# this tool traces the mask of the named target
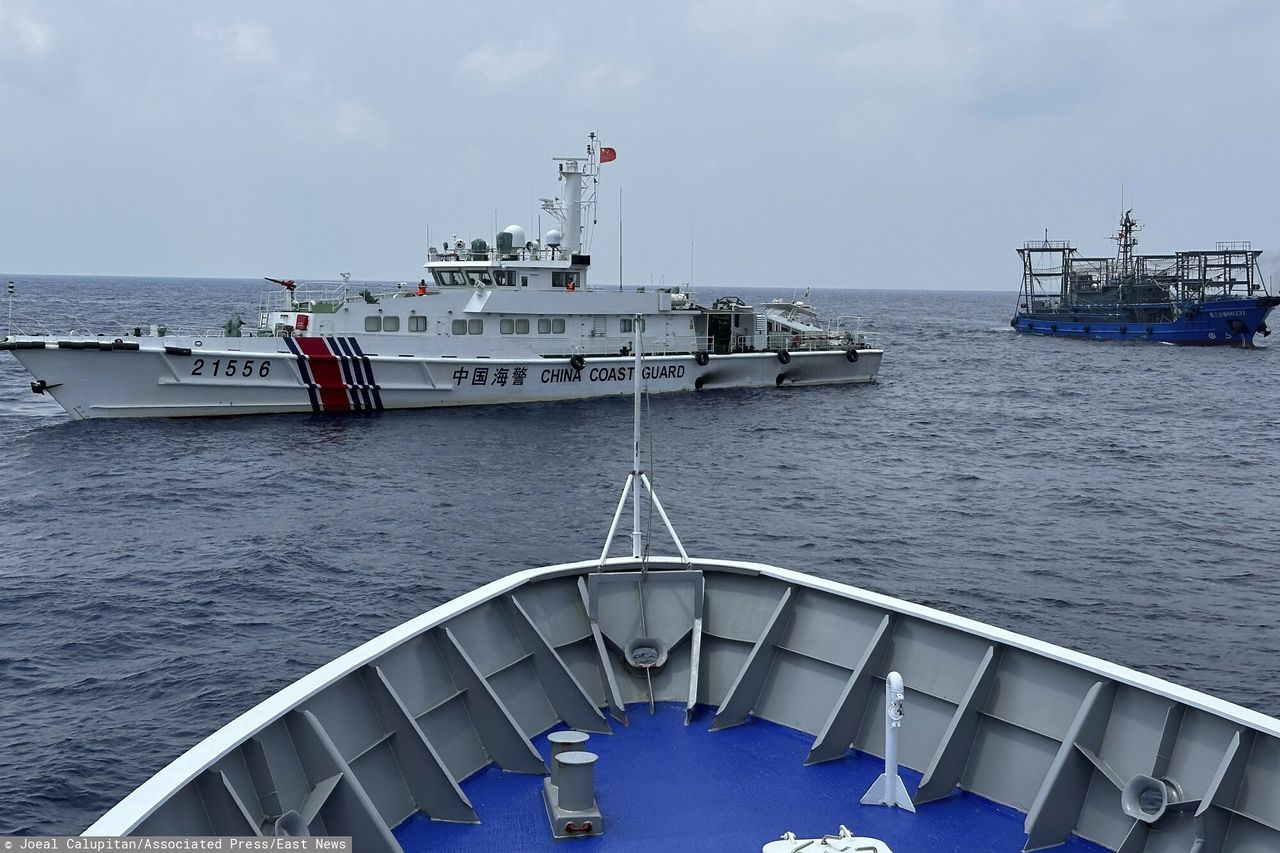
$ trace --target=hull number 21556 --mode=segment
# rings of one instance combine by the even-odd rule
[[[251,377],[255,375],[266,378],[270,372],[271,364],[270,360],[257,361],[253,359],[216,359],[207,364],[204,358],[195,358],[191,372],[191,376],[200,376]]]

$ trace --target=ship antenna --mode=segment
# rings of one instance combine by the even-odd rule
[[[632,559],[644,559],[647,570],[647,558],[643,542],[644,537],[641,525],[640,492],[642,488],[648,493],[651,512],[656,510],[677,549],[684,564],[689,565],[691,561],[667,514],[657,496],[649,477],[641,467],[641,456],[640,452],[642,397],[644,393],[644,373],[641,330],[643,315],[637,313],[633,319],[633,441],[632,468],[625,482],[599,561],[598,570],[602,571],[619,524],[620,519],[628,497],[633,497]]]
[[[633,385],[633,454],[632,477],[645,477],[641,466],[640,442],[641,436],[642,388],[642,341],[640,329],[640,318],[637,314],[633,319]],[[639,559],[642,555],[642,543],[640,493],[638,487],[633,497],[632,557]]]
[[[6,334],[11,335],[13,331],[12,316],[13,318],[13,304],[15,292],[15,283],[11,280],[7,282],[6,290],[8,305],[8,315],[6,329]]]
[[[696,197],[691,202],[690,246],[690,262],[689,289],[691,293],[694,287],[695,255],[696,217]]]

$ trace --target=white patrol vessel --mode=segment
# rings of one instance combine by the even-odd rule
[[[344,281],[328,285],[269,279],[283,286],[264,300],[252,329],[234,314],[223,329],[204,335],[153,324],[93,335],[11,334],[1,342],[33,374],[32,391],[51,394],[73,417],[201,416],[290,412],[336,412],[575,399],[628,393],[633,379],[632,345],[637,330],[646,356],[643,377],[653,392],[723,388],[873,382],[883,354],[855,317],[823,323],[807,303],[772,301],[758,308],[730,296],[703,307],[679,288],[624,288],[592,284],[584,239],[584,213],[593,210],[599,165],[615,157],[591,135],[584,156],[557,159],[564,197],[541,201],[560,226],[529,242],[521,226],[506,227],[493,241],[456,239],[430,251],[421,283],[376,291]]]

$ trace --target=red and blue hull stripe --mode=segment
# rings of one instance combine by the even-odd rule
[[[379,387],[375,381],[371,361],[362,351],[355,338],[323,337],[285,337],[285,343],[296,357],[302,381],[306,385],[313,412],[381,411],[383,407]]]

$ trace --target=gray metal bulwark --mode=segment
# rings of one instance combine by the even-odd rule
[[[793,588],[787,587],[784,592],[717,712],[709,730],[714,731],[743,723],[756,704],[776,651],[776,645],[784,630],[791,615],[793,595]]]
[[[576,582],[583,605],[588,613],[590,627],[604,677],[607,694],[607,700],[611,715],[625,726],[629,723],[624,703],[621,699],[613,663],[597,620],[591,612],[590,599],[586,581],[581,575]]]
[[[326,831],[333,834],[351,835],[354,850],[399,853],[401,849],[379,814],[371,799],[316,716],[310,710],[292,711],[290,729],[301,760],[311,778],[324,772],[321,768],[328,765],[334,772],[324,773],[324,779],[313,790],[328,786],[327,797],[314,811],[323,811]],[[335,772],[342,775],[339,779],[330,781]]]
[[[980,724],[980,713],[987,703],[999,664],[999,653],[996,647],[989,645],[952,717],[914,797],[914,803],[921,804],[949,797],[963,775]]]
[[[839,697],[805,760],[806,765],[837,759],[845,755],[860,727],[871,692],[873,678],[881,668],[889,648],[895,616],[887,613],[882,619],[858,664],[849,677]]]
[[[504,770],[542,775],[547,773],[543,759],[448,627],[441,627],[436,634],[437,644],[456,685],[465,691],[464,701],[472,718],[475,730],[487,754]]]
[[[604,734],[613,734],[608,724],[588,694],[517,598],[512,594],[507,597],[512,613],[509,620],[518,639],[526,652],[531,654],[538,681],[557,715],[572,728]]]
[[[229,835],[242,834],[260,836],[262,832],[224,772],[217,770],[208,770],[201,774],[195,781],[196,788],[210,820],[211,826],[219,833]]]
[[[1255,732],[1246,730],[1234,734],[1195,814],[1197,840],[1202,844],[1199,853],[1218,853],[1222,851],[1231,817],[1231,811],[1236,808],[1249,760],[1256,738]]]
[[[684,723],[687,727],[691,721],[694,709],[697,703],[701,653],[703,619],[700,605],[694,619],[691,635],[689,687],[684,718]],[[699,595],[699,606],[701,603],[701,595]]]
[[[1097,753],[1106,730],[1116,693],[1116,685],[1111,682],[1096,682],[1087,692],[1026,817],[1024,827],[1028,837],[1023,851],[1035,851],[1062,844],[1067,840],[1078,823],[1095,767],[1089,756]]]
[[[470,801],[462,791],[380,667],[372,665],[361,670],[361,676],[375,712],[383,728],[392,733],[390,745],[410,794],[419,808],[434,820],[470,823],[479,823]]]

